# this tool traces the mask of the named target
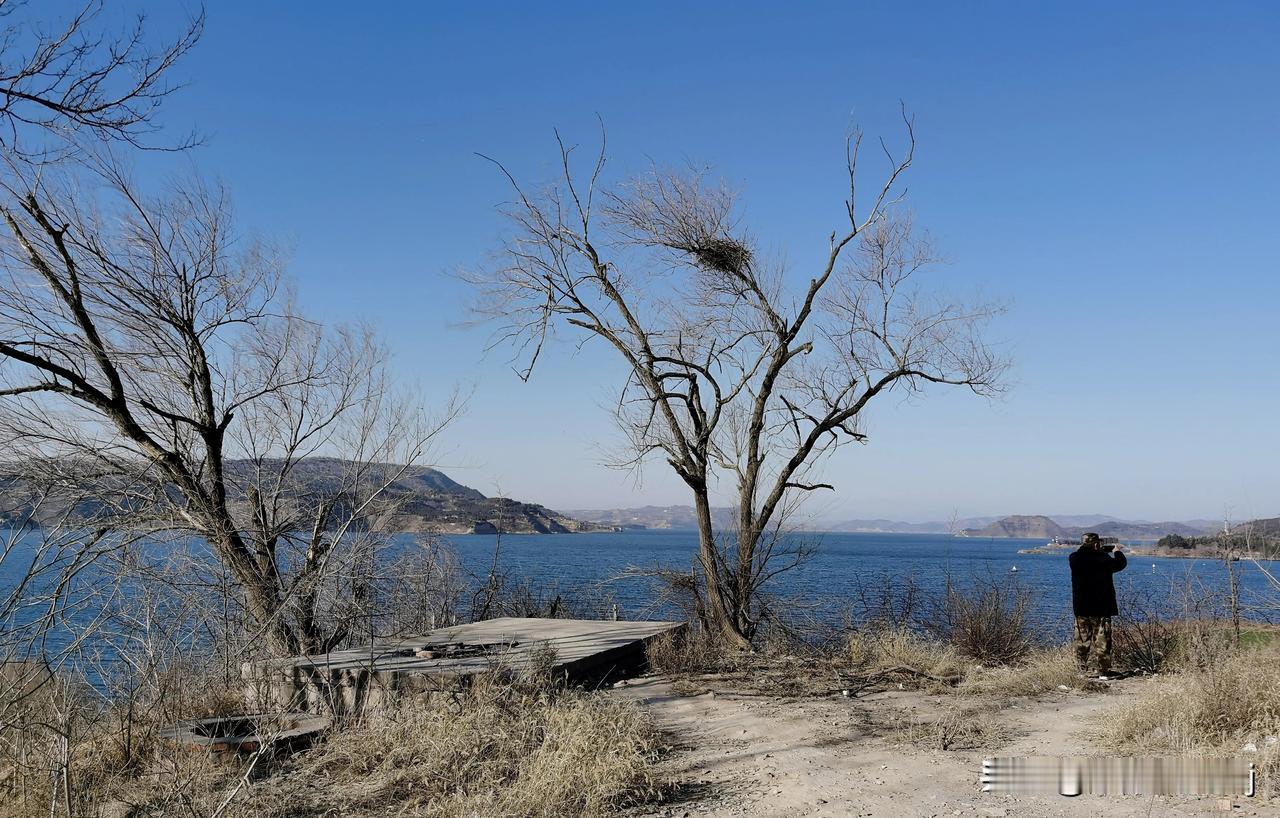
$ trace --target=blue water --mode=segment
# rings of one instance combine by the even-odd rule
[[[793,624],[837,626],[855,623],[874,611],[882,597],[901,601],[909,586],[915,587],[915,617],[926,617],[949,582],[961,588],[993,583],[1032,592],[1033,619],[1047,638],[1065,638],[1071,619],[1068,550],[1047,554],[1018,554],[1019,549],[1044,545],[1040,540],[953,538],[947,535],[826,533],[803,535],[814,554],[794,569],[777,575],[766,590],[776,613]],[[614,607],[623,618],[662,618],[680,615],[677,609],[656,603],[654,580],[625,576],[631,569],[690,569],[695,557],[698,536],[693,531],[634,531],[630,532],[551,535],[507,535],[501,539],[499,569],[511,584],[524,583],[545,601],[561,595],[568,611],[601,617]],[[1187,587],[1193,596],[1217,595],[1216,610],[1198,609],[1195,614],[1220,613],[1227,580],[1222,561],[1131,556],[1128,569],[1116,577],[1122,608],[1137,600],[1142,608],[1168,616],[1186,615]],[[470,582],[477,583],[488,573],[496,547],[494,536],[446,536]],[[1262,600],[1274,601],[1276,594],[1256,567],[1244,560],[1237,565],[1246,616],[1258,619]],[[21,560],[11,559],[0,566],[0,596],[12,587]],[[412,537],[400,537],[384,570],[395,571],[394,553],[412,548]],[[66,643],[66,634],[52,633],[48,646],[53,650]],[[78,610],[74,616],[87,621],[95,613],[91,607]],[[92,570],[81,575],[81,583],[94,583]]]
[[[1030,590],[1035,616],[1048,634],[1064,635],[1071,620],[1069,549],[1045,554],[1018,554],[1019,550],[1044,545],[1044,540],[955,538],[948,535],[856,533],[804,534],[815,553],[800,565],[777,576],[768,589],[780,612],[837,625],[850,616],[856,621],[871,602],[885,595],[901,597],[909,583],[916,585],[918,606],[925,608],[943,593],[948,582],[962,588],[994,582]],[[611,593],[624,616],[651,617],[665,613],[654,609],[652,585],[640,579],[618,579],[629,567],[689,569],[697,549],[696,531],[650,531],[609,533],[507,536],[501,542],[503,566],[513,574],[526,577],[536,586],[571,595],[576,592],[592,599]],[[1130,556],[1128,568],[1115,577],[1122,608],[1126,602],[1169,616],[1184,615],[1188,592],[1197,597],[1226,593],[1227,571],[1220,560]],[[482,571],[493,553],[494,538],[482,536],[447,537],[467,568]],[[1243,604],[1249,609],[1275,594],[1264,576],[1250,562],[1236,562]]]

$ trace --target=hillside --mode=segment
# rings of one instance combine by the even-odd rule
[[[693,506],[650,506],[634,508],[594,509],[580,509],[565,511],[568,516],[602,526],[621,528],[690,530],[697,528]],[[727,507],[716,507],[711,510],[713,524],[721,528],[731,522],[731,509]]]
[[[1111,519],[1087,525],[1062,525],[1055,519],[1042,515],[1014,515],[1003,518],[983,527],[963,530],[960,536],[987,538],[1051,539],[1057,537],[1066,540],[1076,540],[1087,531],[1093,531],[1104,537],[1112,537],[1122,540],[1156,540],[1165,535],[1197,536],[1205,533],[1203,528],[1187,523],[1169,521],[1152,523],[1126,521]]]
[[[1232,533],[1243,534],[1248,534],[1255,537],[1272,538],[1280,537],[1280,516],[1271,518],[1260,518],[1233,526]]]
[[[1036,539],[1069,538],[1071,534],[1070,530],[1060,525],[1050,518],[1042,515],[1013,515],[1001,519],[981,528],[963,530],[960,535],[968,537],[987,537]]]
[[[497,530],[515,533],[563,533],[597,528],[540,505],[507,498],[488,497],[477,490],[459,483],[438,470],[426,467],[411,467],[387,488],[384,497],[393,511],[381,521],[390,529],[409,532],[468,533],[492,533]],[[342,477],[352,464],[332,458],[309,458],[295,464],[290,480],[289,492],[301,495],[334,493],[342,484]],[[271,473],[278,464],[270,461],[256,464],[249,461],[229,461],[226,466],[231,490],[230,500],[234,514],[246,513],[246,499],[242,487],[256,468]],[[0,522],[22,518],[29,503],[26,497],[29,493],[20,479],[0,474]],[[80,501],[81,516],[99,516],[105,510],[122,502],[109,485],[100,485],[93,493],[102,499]],[[50,507],[39,523],[61,515],[63,508]]]

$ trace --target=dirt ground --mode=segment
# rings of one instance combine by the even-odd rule
[[[982,701],[969,697],[891,690],[850,699],[838,697],[795,699],[732,693],[651,676],[620,685],[614,693],[642,705],[669,735],[674,748],[662,763],[666,774],[678,787],[667,804],[636,813],[636,818],[808,816],[875,816],[943,818],[950,816],[1031,816],[1117,816],[1280,815],[1280,803],[1238,796],[1227,811],[1218,797],[1018,796],[983,793],[978,784],[983,759],[995,755],[1056,756],[1105,754],[1093,734],[1101,720],[1149,681],[1140,677],[1116,682],[1104,691],[1067,691],[1039,697]],[[981,735],[958,736],[955,749],[941,750],[936,735],[921,733],[920,728],[961,707],[979,714],[963,721],[977,725]]]

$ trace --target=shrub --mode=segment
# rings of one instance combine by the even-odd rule
[[[1031,617],[1033,598],[1028,589],[993,578],[977,584],[973,589],[963,590],[948,582],[940,601],[936,605],[926,626],[936,638],[950,645],[959,655],[990,665],[1012,664],[1026,656],[1036,643]]]
[[[994,719],[990,708],[964,708],[952,706],[946,709],[941,715],[931,718],[912,717],[897,728],[897,738],[900,742],[923,748],[943,751],[974,750],[994,746],[1003,742],[1006,732],[999,727],[998,720]]]
[[[1113,666],[1122,669],[1152,673],[1168,671],[1179,665],[1186,656],[1188,635],[1186,629],[1175,623],[1153,616],[1131,617],[1117,617],[1113,623]]]

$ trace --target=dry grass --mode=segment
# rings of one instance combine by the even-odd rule
[[[997,747],[1007,739],[1007,732],[999,726],[998,720],[992,717],[992,708],[988,706],[967,708],[951,705],[940,715],[929,718],[913,717],[898,725],[893,735],[898,742],[920,748],[947,751],[975,750]]]
[[[1070,646],[1032,653],[1017,665],[988,668],[971,668],[964,680],[956,689],[958,693],[978,695],[1005,696],[1037,696],[1056,690],[1061,686],[1080,687],[1073,650]]]
[[[693,675],[739,670],[743,658],[742,654],[727,650],[721,642],[711,637],[702,628],[690,628],[680,632],[663,634],[651,640],[646,646],[646,659],[649,670],[661,675],[677,678]]]
[[[634,708],[604,697],[486,680],[457,701],[441,698],[428,702],[409,702],[397,710],[371,717],[364,725],[339,734],[290,769],[291,785],[315,791],[302,804],[291,794],[292,808],[279,816],[342,815],[504,816],[538,818],[565,815],[598,815],[653,794],[656,786],[649,769],[659,747],[657,736],[641,713]]]
[[[896,668],[909,668],[915,674],[904,674],[908,677],[929,682],[939,679],[956,679],[964,676],[968,670],[967,664],[959,654],[948,645],[930,639],[903,628],[853,632],[847,641],[847,659],[856,673],[866,676]]]
[[[243,708],[238,692],[196,666],[177,662],[155,673],[146,684],[111,706],[104,703],[101,696],[76,676],[29,671],[13,685],[15,669],[34,665],[5,665],[7,684],[0,683],[0,816],[115,814],[120,794],[134,792],[144,780],[151,799],[164,803],[185,803],[189,792],[212,794],[228,774],[201,754],[176,753],[157,737],[160,729],[175,720],[225,714]]]
[[[1257,761],[1261,789],[1268,795],[1280,794],[1280,704],[1280,676],[1276,672],[1280,655],[1274,648],[1244,650],[1213,665],[1152,680],[1140,699],[1112,716],[1104,728],[1107,741],[1116,750],[1149,754],[1225,754]]]
[[[611,698],[560,688],[546,675],[512,681],[507,676],[481,679],[465,693],[413,699],[334,732],[321,744],[295,757],[224,760],[170,745],[155,737],[155,727],[181,704],[187,717],[201,716],[225,697],[204,695],[185,702],[176,690],[162,708],[138,708],[126,723],[122,711],[100,711],[72,731],[70,777],[64,786],[56,774],[61,743],[57,733],[32,731],[26,740],[22,781],[12,778],[16,768],[0,762],[0,816],[33,816],[65,813],[66,793],[71,794],[72,814],[90,816],[219,815],[223,818],[306,818],[337,815],[367,817],[394,815],[454,817],[543,818],[565,815],[599,816],[658,794],[651,767],[660,749],[659,737],[639,709]],[[30,724],[46,717],[32,712]]]

